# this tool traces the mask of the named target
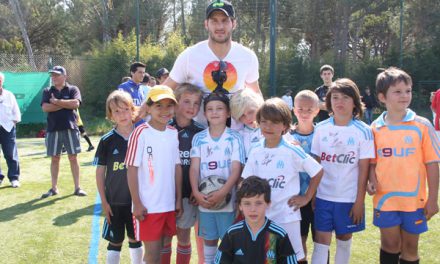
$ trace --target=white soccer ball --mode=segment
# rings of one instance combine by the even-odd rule
[[[220,176],[216,175],[211,175],[201,180],[199,187],[199,191],[204,194],[207,195],[213,192],[218,190],[224,186],[227,180],[224,178]],[[218,210],[223,208],[224,207],[230,202],[231,198],[231,194],[229,193],[228,193],[223,201],[218,204],[212,208],[209,208],[213,210]]]

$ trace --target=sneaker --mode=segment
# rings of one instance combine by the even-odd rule
[[[13,180],[11,183],[12,188],[16,188],[20,187],[20,182],[17,180]]]
[[[74,195],[79,196],[87,196],[87,193],[83,190],[81,188],[77,188],[74,193]]]
[[[48,197],[53,196],[58,194],[58,191],[54,191],[53,189],[49,189],[49,190],[48,192],[43,194],[41,197],[43,199]]]
[[[87,152],[89,152],[95,149],[93,145],[90,145],[87,150]]]
[[[63,146],[61,150],[61,151],[63,154],[67,152],[66,148]]]

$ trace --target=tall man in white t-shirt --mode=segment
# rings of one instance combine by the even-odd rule
[[[222,0],[216,0],[209,5],[206,10],[206,18],[204,24],[209,36],[207,40],[202,41],[184,50],[177,58],[168,78],[163,84],[175,89],[180,83],[190,83],[201,88],[204,93],[209,93],[215,90],[218,85],[214,78],[222,78],[222,85],[230,94],[245,88],[249,88],[258,93],[261,93],[258,81],[259,77],[258,67],[259,68],[257,56],[252,50],[236,42],[232,41],[232,33],[237,25],[234,8],[230,2]],[[201,110],[196,120],[206,124]]]

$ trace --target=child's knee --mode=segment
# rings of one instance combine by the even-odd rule
[[[401,245],[401,241],[400,237],[396,236],[382,236],[381,239],[381,248],[387,251],[388,252],[400,252]]]
[[[204,242],[204,246],[205,245],[209,247],[216,247],[218,243],[218,240],[206,240],[205,238]]]
[[[107,247],[107,250],[117,251],[121,251],[122,246],[122,242],[118,243],[114,243],[110,242],[109,243]]]
[[[352,238],[352,234],[350,232],[349,234],[337,235],[336,236],[337,239],[342,241],[346,241],[351,239]]]
[[[402,242],[402,245],[401,250],[402,248],[402,253],[405,253],[405,255],[416,256],[417,256],[418,252],[418,239],[407,239],[403,238],[401,244]]]
[[[146,263],[160,263],[160,251],[157,252],[147,251],[144,259]]]

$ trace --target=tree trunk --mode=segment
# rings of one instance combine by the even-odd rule
[[[36,71],[37,69],[32,49],[24,20],[23,19],[23,15],[20,8],[18,1],[19,0],[9,0],[9,2],[11,6],[18,24],[21,31],[24,43],[25,44],[28,56],[28,62],[31,67]]]
[[[182,27],[182,35],[186,40],[186,32],[185,15],[185,11],[184,0],[180,0],[181,10]]]
[[[109,21],[108,14],[109,7],[108,2],[107,0],[101,0],[102,5],[103,9],[102,21],[103,23],[103,33],[102,31],[103,41],[105,43],[107,43],[111,40],[110,31]]]
[[[173,30],[175,31],[177,28],[176,10],[176,0],[171,1],[173,2]]]

